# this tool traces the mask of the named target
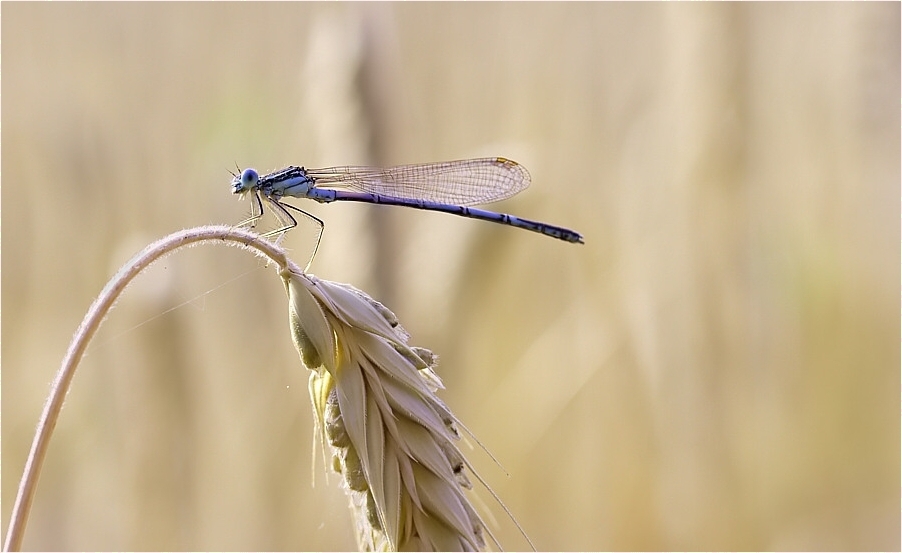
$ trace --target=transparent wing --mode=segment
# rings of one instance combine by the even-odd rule
[[[317,186],[350,190],[412,200],[421,200],[465,206],[489,203],[511,197],[526,188],[530,182],[530,175],[524,167],[513,161],[498,157],[409,165],[384,168],[356,166],[345,166],[310,170],[306,173],[315,179]]]

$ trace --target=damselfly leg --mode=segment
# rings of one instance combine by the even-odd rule
[[[261,199],[258,191],[253,191],[251,203],[251,214],[249,217],[234,225],[234,227],[246,227],[251,229],[255,228],[258,221],[263,215],[263,209]],[[290,225],[288,229],[293,228],[294,225]]]
[[[260,234],[261,238],[276,237],[274,241],[278,246],[288,231],[300,226],[297,220],[286,208],[296,211],[302,215],[303,226],[306,230],[303,234],[313,234],[315,237],[305,270],[306,271],[316,254],[321,240],[325,222],[315,216],[303,210],[291,205],[282,203],[275,197],[265,195],[255,190],[251,201],[252,213],[250,217],[241,222],[236,226],[247,226],[253,229],[264,214],[263,201],[270,205],[270,210],[276,218],[280,226],[276,229]]]

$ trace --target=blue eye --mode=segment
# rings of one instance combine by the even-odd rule
[[[255,170],[251,168],[247,168],[242,172],[241,177],[241,182],[244,188],[247,189],[253,188],[257,183],[259,178],[258,174]]]

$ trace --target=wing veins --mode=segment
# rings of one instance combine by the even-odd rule
[[[307,170],[307,174],[315,179],[317,185],[328,188],[345,189],[403,199],[422,200],[466,206],[490,203],[511,197],[526,188],[530,183],[530,176],[524,167],[510,160],[495,157],[425,164],[404,165],[385,168],[360,166],[341,166],[322,169]]]

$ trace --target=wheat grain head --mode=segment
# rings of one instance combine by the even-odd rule
[[[289,297],[289,318],[293,339],[305,366],[311,370],[309,386],[318,431],[331,448],[333,468],[342,474],[356,523],[358,544],[362,550],[424,550],[467,551],[484,549],[488,530],[463,492],[472,487],[464,471],[469,466],[455,443],[460,439],[455,417],[435,393],[444,386],[433,369],[438,358],[429,350],[407,346],[408,336],[392,312],[356,288],[287,270],[282,273]]]

